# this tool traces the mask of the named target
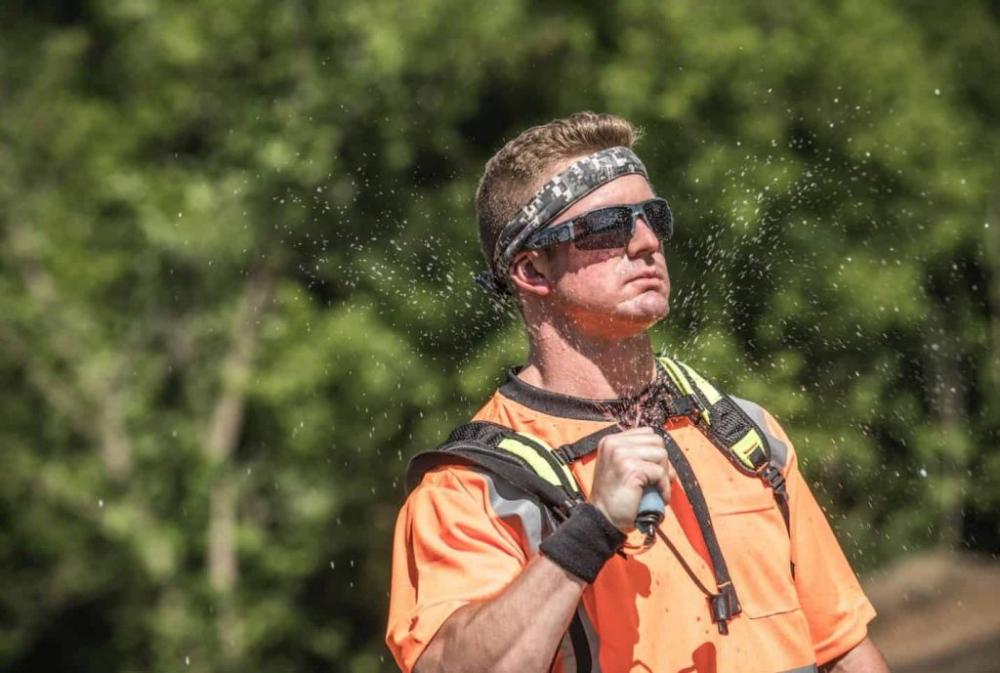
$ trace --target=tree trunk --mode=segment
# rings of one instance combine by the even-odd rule
[[[268,266],[254,270],[247,282],[230,333],[229,348],[222,365],[220,390],[206,432],[205,453],[212,470],[206,563],[209,582],[217,598],[217,632],[224,661],[230,667],[239,661],[243,650],[240,624],[233,601],[239,570],[236,537],[238,525],[238,491],[235,474],[231,466],[232,458],[239,441],[245,410],[245,385],[251,376],[260,320],[273,292],[274,274]]]

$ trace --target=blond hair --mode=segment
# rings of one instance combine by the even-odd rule
[[[481,249],[488,263],[492,266],[496,243],[504,227],[542,185],[550,169],[557,163],[617,146],[632,148],[642,133],[624,119],[610,114],[600,114],[587,111],[527,129],[508,143],[487,162],[476,193],[476,207]]]

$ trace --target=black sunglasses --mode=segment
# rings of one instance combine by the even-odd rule
[[[672,214],[666,200],[658,197],[640,203],[613,206],[592,210],[551,228],[545,229],[529,237],[521,249],[537,250],[572,241],[578,249],[589,250],[620,248],[626,247],[634,234],[636,218],[641,215],[660,240],[669,240],[673,232]]]

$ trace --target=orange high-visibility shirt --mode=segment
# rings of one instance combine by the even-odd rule
[[[710,509],[712,520],[743,611],[729,623],[729,635],[721,635],[710,617],[705,589],[716,591],[711,563],[690,503],[677,481],[661,529],[671,544],[658,540],[651,548],[626,558],[614,555],[583,594],[582,606],[596,672],[647,671],[658,673],[774,673],[811,670],[847,652],[867,636],[867,624],[875,615],[819,506],[800,473],[792,444],[772,416],[759,410],[768,431],[788,448],[784,471],[789,495],[791,530],[787,529],[771,491],[757,478],[744,475],[687,419],[671,419],[666,428],[690,461]],[[496,596],[515,579],[537,551],[540,521],[536,508],[474,469],[454,466],[431,470],[408,498],[399,515],[395,531],[387,643],[400,668],[408,673],[446,619],[459,607]],[[610,424],[599,403],[547,392],[523,382],[512,372],[508,380],[475,416],[530,434],[555,447],[576,441]],[[572,464],[572,470],[585,494],[590,492],[596,455],[592,454]],[[563,638],[552,671],[576,673],[568,638]],[[641,536],[635,532],[628,542],[638,544]]]

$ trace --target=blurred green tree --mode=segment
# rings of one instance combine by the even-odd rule
[[[932,544],[1000,550],[1000,460],[993,449],[1000,426],[1000,227],[996,167],[1000,37],[995,6],[977,1],[946,8],[926,2],[813,4],[659,2],[585,3],[335,2],[111,2],[6,3],[0,10],[0,360],[0,434],[6,463],[0,477],[0,666],[6,670],[197,671],[379,670],[391,667],[381,646],[391,533],[406,455],[436,443],[489,393],[505,366],[524,356],[518,326],[472,289],[471,272],[479,265],[471,198],[484,160],[518,129],[582,108],[621,113],[646,128],[642,150],[659,190],[673,202],[680,228],[668,256],[675,282],[674,313],[656,335],[659,344],[775,412],[786,424],[849,552],[862,568]]]

